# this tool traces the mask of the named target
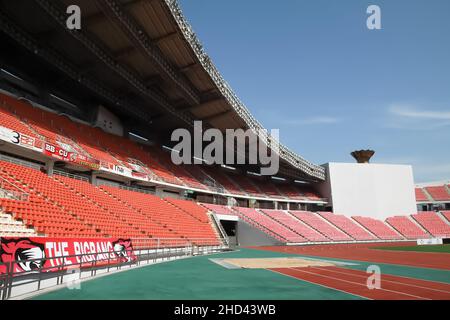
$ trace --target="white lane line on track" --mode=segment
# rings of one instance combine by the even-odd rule
[[[419,285],[409,284],[392,280],[388,280],[382,279],[382,281],[387,282],[399,284],[407,286],[415,287],[425,289],[441,292],[450,294],[450,291],[447,291],[433,288],[425,287]],[[364,278],[368,278],[366,276],[362,275],[355,274],[338,271],[331,269],[327,269],[320,267],[311,267],[309,268],[316,269],[342,274]],[[421,279],[408,278],[408,279],[421,281],[421,280]],[[423,281],[429,281],[427,280],[422,280]],[[390,276],[394,276],[396,275],[392,275]],[[432,282],[434,281],[430,281],[428,282]],[[402,279],[402,276],[398,276],[401,277]]]
[[[303,281],[311,284],[327,288],[332,290],[341,292],[347,294],[357,296],[364,299],[373,300],[373,299],[360,295],[353,293],[347,292],[347,291],[331,287],[321,284],[315,283],[311,281],[306,280],[280,272],[270,269],[265,269],[267,270],[284,276],[292,278],[299,281]]]
[[[288,268],[290,269],[309,274],[317,276],[331,279],[354,284],[360,286],[367,287],[366,284],[363,284],[342,279],[324,275],[316,273],[298,269],[294,268]],[[393,290],[386,289],[380,288],[382,289],[374,289],[377,290],[391,292],[396,294],[409,296],[420,299],[425,300],[431,300],[431,299],[414,295],[397,291]]]

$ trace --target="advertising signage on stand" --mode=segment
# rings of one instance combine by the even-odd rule
[[[0,140],[2,140],[16,145],[37,151],[42,152],[42,146],[40,141],[35,139],[35,138],[11,129],[4,127],[0,126]]]
[[[100,161],[97,160],[90,157],[85,156],[81,154],[77,154],[75,160],[74,158],[73,162],[83,166],[89,168],[93,170],[99,170],[100,168]]]
[[[127,167],[97,160],[79,153],[68,151],[60,146],[49,143],[10,129],[0,126],[0,140],[2,140],[13,144],[40,152],[47,156],[66,162],[74,163],[93,170],[101,170],[118,175],[143,181],[149,181],[150,179],[145,168],[138,165],[132,165],[135,171]]]
[[[147,174],[139,172],[132,172],[132,177],[135,179],[145,181],[149,181],[149,176]]]
[[[45,155],[67,162],[75,163],[94,170],[98,170],[100,167],[99,161],[81,154],[77,154],[66,150],[58,146],[53,145],[45,142],[45,146],[43,152]]]
[[[63,148],[47,143],[45,143],[45,145],[43,153],[48,156],[67,162],[73,162],[76,158],[76,154],[73,153],[65,150]]]
[[[123,166],[121,166],[114,164],[106,162],[101,161],[100,164],[100,170],[112,173],[131,178],[132,176],[132,170]]]
[[[0,274],[7,272],[9,264],[9,270],[15,273],[26,272],[36,272],[42,270],[42,272],[53,272],[62,269],[91,267],[94,261],[97,266],[104,265],[131,262],[136,260],[136,256],[130,239],[111,238],[94,238],[90,239],[34,237],[22,237],[18,238],[0,237]]]

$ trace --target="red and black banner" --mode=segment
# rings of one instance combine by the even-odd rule
[[[63,148],[47,143],[45,143],[43,153],[48,156],[67,162],[73,162],[76,158],[76,154],[73,153],[65,150]]]
[[[130,239],[107,238],[101,239],[96,238],[88,239],[65,238],[32,237],[10,238],[0,237],[0,274],[8,272],[18,273],[25,272],[53,272],[59,270],[80,267],[89,267],[94,264],[98,266],[102,265],[123,263],[135,261],[137,258],[132,247],[132,243]]]

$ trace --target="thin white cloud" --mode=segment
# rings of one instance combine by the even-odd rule
[[[388,117],[383,125],[388,128],[421,131],[431,131],[450,126],[450,111],[446,110],[433,110],[405,104],[392,104],[387,109]]]
[[[394,115],[408,118],[419,119],[423,119],[446,120],[450,120],[450,111],[445,111],[439,110],[441,111],[425,110],[421,109],[407,105],[391,105],[389,108],[389,112]]]
[[[290,125],[313,125],[328,124],[332,124],[336,123],[341,122],[341,119],[336,117],[328,116],[318,116],[314,117],[294,119],[286,119],[283,123]]]

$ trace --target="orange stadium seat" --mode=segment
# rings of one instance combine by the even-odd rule
[[[86,157],[92,158],[104,163],[132,168],[129,162],[130,158],[138,161],[152,173],[154,178],[169,183],[204,190],[219,190],[240,195],[248,195],[277,198],[290,197],[296,199],[317,200],[321,198],[314,192],[304,187],[298,187],[281,184],[277,185],[271,182],[258,183],[258,179],[253,179],[247,176],[230,174],[224,171],[214,170],[206,166],[182,165],[174,165],[170,158],[170,154],[157,147],[152,147],[140,145],[126,138],[111,134],[77,121],[73,121],[66,116],[60,115],[39,109],[24,101],[20,101],[4,94],[0,94],[0,125],[20,132],[41,141],[45,141],[52,144],[63,144],[69,146],[78,153]]]
[[[199,207],[198,215],[203,212],[205,216],[200,219],[189,214],[185,211],[174,205],[164,200],[152,195],[130,191],[108,186],[101,186],[100,188],[114,197],[157,223],[166,227],[171,233],[170,237],[178,238],[193,239],[197,243],[202,243],[202,239],[216,239],[217,237],[206,215],[206,211]],[[191,202],[185,206],[197,205]]]
[[[36,232],[50,236],[96,237],[103,236],[93,226],[80,219],[73,213],[62,206],[50,200],[47,195],[46,191],[53,189],[48,185],[52,181],[46,175],[36,170],[0,161],[0,173],[1,177],[17,185],[28,194],[28,201],[22,201],[7,199],[0,199],[0,205],[5,212],[12,214],[15,219],[23,220],[26,226],[35,227]]]
[[[277,198],[281,199],[284,198],[284,197],[275,185],[275,184],[270,181],[261,181],[258,185],[259,189],[265,194],[272,198]]]
[[[277,187],[279,191],[284,195],[289,198],[294,199],[300,200],[305,198],[300,192],[298,189],[293,186],[289,184],[277,184]]]
[[[237,185],[239,185],[241,189],[245,190],[246,193],[250,195],[256,196],[260,196],[264,197],[265,196],[258,188],[247,176],[230,174],[228,176],[230,180],[234,181]]]
[[[235,182],[225,173],[207,166],[203,169],[212,176],[213,176],[216,181],[224,188],[225,188],[225,192],[231,193],[239,195],[244,195],[246,194],[236,182]]]
[[[222,215],[231,215],[236,216],[237,214],[237,213],[229,208],[229,207],[222,205],[211,204],[201,203],[202,207],[203,206],[210,211],[214,212],[214,213]]]
[[[29,194],[28,201],[22,201],[6,199],[0,199],[0,205],[5,212],[12,214],[15,219],[23,220],[27,226],[32,226],[40,234],[56,237],[119,237],[142,238],[166,238],[191,239],[199,244],[205,243],[200,239],[208,239],[209,243],[214,244],[219,243],[207,217],[206,209],[190,201],[177,200],[176,206],[155,196],[108,187],[96,187],[85,181],[59,176],[50,177],[36,169],[21,166],[0,160],[0,173],[2,178],[13,183]]]

